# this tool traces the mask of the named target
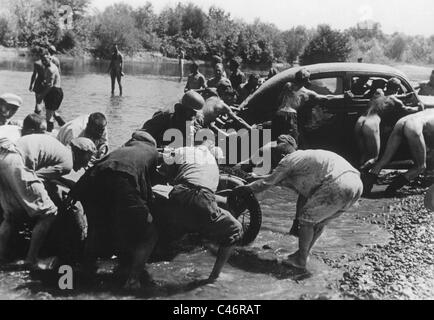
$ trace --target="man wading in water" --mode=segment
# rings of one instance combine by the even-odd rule
[[[59,70],[55,64],[51,61],[51,57],[47,50],[42,54],[41,58],[43,69],[43,77],[41,96],[44,102],[46,111],[47,131],[50,132],[54,129],[54,120],[57,121],[59,126],[63,126],[65,123],[63,119],[58,115],[57,110],[59,109],[64,97],[62,88],[61,87],[61,82]],[[41,110],[39,109],[34,112],[39,114]]]
[[[111,94],[114,95],[115,87],[115,83],[116,79],[119,87],[119,95],[122,96],[122,83],[121,85],[122,76],[124,76],[123,69],[123,57],[119,50],[117,45],[113,45],[113,51],[110,64],[108,71],[110,73],[111,81]]]
[[[295,150],[295,140],[286,138],[286,142],[282,142],[273,150],[276,156],[284,157],[272,173],[261,177],[252,174],[252,177],[261,179],[248,185],[235,188],[229,198],[229,203],[236,204],[231,206],[236,207],[238,195],[262,192],[274,185],[282,186],[296,191],[299,195],[296,208],[296,217],[290,234],[299,238],[299,248],[294,254],[290,255],[284,263],[290,266],[300,269],[305,269],[311,249],[321,235],[326,225],[332,220],[338,217],[358,201],[363,191],[363,187],[359,172],[344,159],[335,153],[323,150]]]

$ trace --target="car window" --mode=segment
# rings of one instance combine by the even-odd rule
[[[388,77],[374,77],[360,76],[352,77],[351,84],[351,91],[354,95],[368,99],[372,96],[376,89],[381,89],[385,90],[387,85]],[[410,90],[406,86],[401,83],[401,87],[398,94],[405,94]]]
[[[328,78],[324,78],[312,80],[309,89],[319,94],[326,95],[338,95],[343,94],[343,79],[339,77],[332,77]]]

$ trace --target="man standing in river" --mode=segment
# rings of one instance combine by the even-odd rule
[[[111,79],[111,94],[114,95],[115,85],[115,83],[116,79],[119,87],[120,96],[122,96],[122,86],[121,79],[122,81],[122,76],[124,76],[123,69],[123,57],[119,50],[117,45],[115,44],[113,47],[113,52],[111,58],[111,60],[108,72],[110,73]]]

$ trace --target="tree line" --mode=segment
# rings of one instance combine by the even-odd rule
[[[382,32],[380,23],[367,21],[345,30],[334,30],[328,25],[320,25],[315,28],[309,28],[298,26],[282,31],[273,24],[256,19],[253,23],[247,23],[242,20],[234,18],[225,10],[213,6],[206,12],[192,3],[179,3],[174,6],[164,8],[158,15],[150,2],[136,9],[126,3],[118,3],[107,7],[102,11],[89,12],[90,0],[10,0],[0,17],[0,44],[7,47],[28,47],[35,50],[48,43],[54,44],[59,51],[73,55],[80,55],[86,52],[98,58],[110,58],[112,44],[116,43],[122,51],[130,55],[143,51],[158,51],[164,56],[176,58],[180,46],[185,51],[187,58],[206,60],[216,54],[228,59],[240,57],[245,65],[270,65],[274,63],[293,63],[296,59],[302,64],[325,62],[355,61],[360,57],[365,62],[382,63],[401,62],[425,64],[434,63],[434,37],[410,36],[399,33],[389,35]],[[58,8],[63,5],[72,7],[71,26],[63,29],[59,24]]]

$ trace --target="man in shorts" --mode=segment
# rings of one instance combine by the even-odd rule
[[[223,267],[231,255],[234,246],[242,238],[242,225],[228,212],[218,207],[215,194],[219,183],[219,170],[216,158],[220,158],[222,154],[216,154],[215,149],[210,143],[206,142],[199,146],[176,149],[174,157],[170,156],[165,159],[162,169],[168,179],[173,182],[174,187],[169,196],[171,203],[178,211],[175,216],[177,228],[184,232],[180,233],[198,232],[206,238],[219,244],[219,248],[216,261],[208,280],[213,281],[218,278]]]
[[[120,95],[121,97],[123,92],[122,81],[122,76],[124,76],[123,69],[123,56],[120,52],[117,45],[116,44],[113,46],[113,50],[109,67],[108,71],[110,75],[111,79],[111,92],[112,96],[114,95],[115,87],[115,82],[117,81],[119,88]]]
[[[44,79],[42,83],[42,89],[41,95],[44,102],[46,111],[47,131],[50,132],[54,129],[54,120],[57,121],[59,126],[63,126],[65,123],[62,118],[58,115],[57,111],[60,107],[63,100],[63,91],[61,87],[61,82],[59,70],[55,64],[51,60],[51,58],[48,52],[44,52],[41,58],[43,67],[43,71]]]
[[[282,186],[296,191],[299,195],[297,205],[296,218],[290,233],[299,238],[299,250],[288,257],[284,263],[296,268],[305,269],[310,252],[313,246],[322,233],[326,225],[332,220],[338,217],[358,201],[363,191],[363,186],[359,172],[340,156],[332,152],[321,150],[301,150],[297,151],[289,146],[286,150],[287,154],[271,174],[259,177],[253,174],[253,177],[261,179],[244,186],[234,189],[231,202],[236,201],[237,194],[248,192],[259,193],[275,185]]]
[[[33,68],[33,72],[31,78],[29,89],[30,92],[34,92],[35,94],[35,101],[36,99],[35,107],[35,111],[33,112],[38,113],[38,114],[42,112],[42,108],[41,105],[43,101],[43,98],[41,94],[42,94],[43,88],[42,84],[44,80],[44,68],[41,60],[42,52],[40,52],[38,60],[34,62]]]

